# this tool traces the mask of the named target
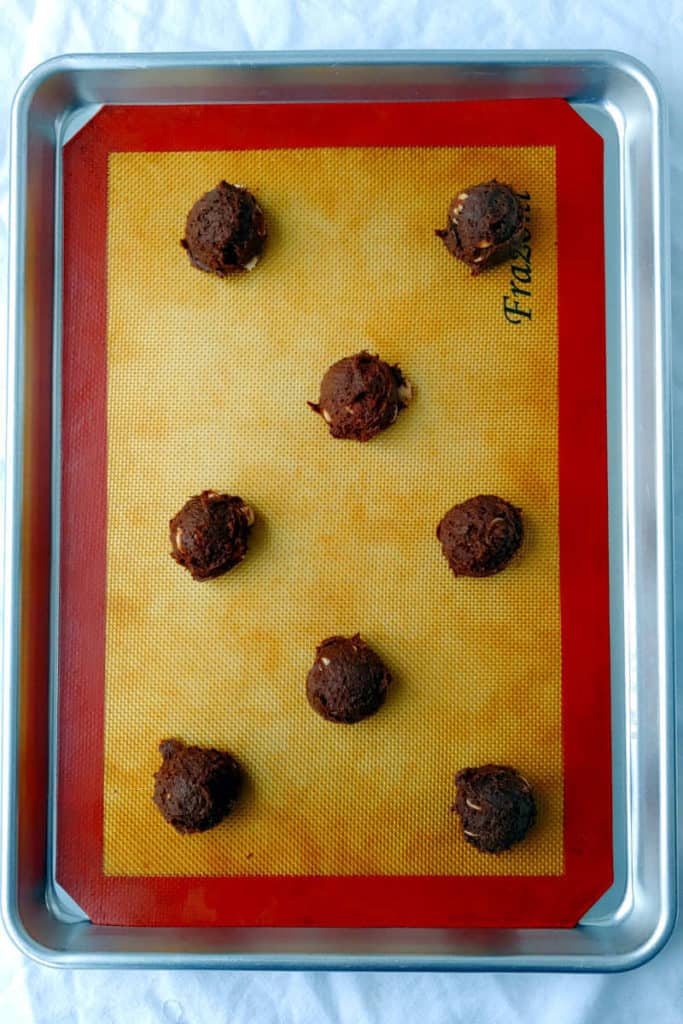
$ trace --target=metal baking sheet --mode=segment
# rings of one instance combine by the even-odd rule
[[[670,538],[666,199],[662,192],[664,117],[658,92],[647,71],[629,58],[612,54],[421,54],[351,55],[61,58],[37,69],[22,86],[15,101],[13,131],[11,331],[6,585],[3,810],[3,913],[7,927],[21,947],[42,961],[66,965],[377,968],[398,969],[624,969],[649,959],[665,941],[674,919],[674,856],[670,612]],[[58,365],[61,313],[61,149],[102,104],[244,102],[308,100],[490,99],[566,97],[605,141],[605,209],[613,711],[614,885],[574,929],[401,929],[133,929],[93,926],[54,881],[52,801],[55,757],[57,567],[59,438]],[[590,249],[601,241],[586,240],[586,270],[590,273]]]

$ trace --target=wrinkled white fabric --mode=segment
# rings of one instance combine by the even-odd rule
[[[683,321],[683,0],[473,0],[192,0],[0,0],[0,122],[6,126],[11,98],[21,77],[44,59],[63,52],[426,48],[605,48],[627,51],[651,66],[661,83],[670,110],[673,260],[674,385],[677,433],[683,428],[683,360],[676,351],[682,338],[675,326]],[[375,1024],[468,1022],[472,1024],[618,1024],[653,1020],[660,1024],[683,1022],[683,928],[679,928],[666,949],[648,965],[626,975],[386,974],[53,971],[23,958],[0,930],[0,1020],[9,1024],[130,1024]],[[7,266],[8,133],[0,132],[0,287],[4,288]],[[683,463],[677,452],[674,479],[680,500]],[[0,430],[4,429],[4,394],[0,394]],[[4,365],[5,325],[3,316],[0,338]],[[4,465],[0,464],[0,487],[4,479]],[[676,633],[683,636],[679,614]]]

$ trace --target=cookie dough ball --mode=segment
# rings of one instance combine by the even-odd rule
[[[239,271],[253,269],[262,251],[267,235],[264,215],[254,196],[247,189],[221,181],[218,186],[201,197],[190,210],[186,221],[185,238],[181,240],[193,266],[201,270],[213,273],[220,277]]]
[[[329,721],[347,724],[355,723],[375,713],[385,701],[387,689],[391,681],[391,675],[379,656],[357,634],[350,638],[334,636],[323,641],[317,648],[315,661],[307,676],[307,697],[310,704],[321,716]]]
[[[495,180],[466,188],[452,199],[448,211],[448,223],[445,229],[436,231],[451,254],[468,265],[474,276],[491,265],[506,260],[522,242],[525,229],[525,209],[521,200],[508,185],[499,183]]]
[[[232,809],[239,795],[242,782],[242,772],[238,763],[229,753],[210,748],[186,745],[178,739],[168,739],[162,741],[159,747],[163,760],[160,768],[155,775],[154,801],[166,820],[179,832],[186,834],[205,831],[217,825]]]
[[[445,557],[455,576],[484,577],[496,574],[505,568],[520,547],[523,537],[523,524],[520,510],[505,500],[493,495],[479,495],[454,506],[443,517],[436,530]]]
[[[182,508],[170,521],[171,557],[191,573],[192,577],[199,581],[219,576],[231,569],[243,559],[247,551],[249,530],[254,522],[254,511],[239,497],[221,493],[211,490],[205,490],[200,494],[189,499]]]
[[[483,853],[496,853],[509,849],[514,843],[524,838],[536,819],[536,806],[529,783],[512,767],[488,764],[480,767],[466,768],[457,773],[455,779],[457,790],[454,809],[459,816],[466,841]]]
[[[319,403],[308,403],[313,410],[321,415],[328,425],[331,435],[336,438],[368,441],[395,421],[401,409],[407,406],[412,396],[412,389],[397,366],[391,366],[368,352],[364,351],[355,355],[341,359],[328,369],[321,382]]]

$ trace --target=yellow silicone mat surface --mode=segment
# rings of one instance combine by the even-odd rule
[[[110,875],[547,875],[563,873],[560,627],[558,549],[555,153],[553,147],[446,148],[439,147],[111,154],[108,178],[108,473],[104,869]],[[513,326],[503,316],[503,296],[512,295],[510,263],[472,279],[432,233],[444,223],[448,200],[460,187],[494,177],[530,193],[532,242],[531,318]],[[231,750],[245,767],[249,782],[237,810],[217,828],[198,836],[178,836],[151,802],[160,739],[170,736]],[[365,348],[400,366],[416,391],[411,405],[391,428],[367,444],[333,440],[305,402],[317,399],[320,379],[331,362]],[[266,254],[255,271],[223,281],[193,269],[179,243],[192,202],[223,178],[250,187],[266,211],[270,233]],[[482,856],[464,842],[451,809],[456,769],[489,761],[513,764],[532,782],[539,805],[538,823],[526,840],[501,857]],[[304,683],[318,642],[328,635],[358,632],[384,657],[395,681],[379,714],[350,728],[325,722],[307,705]],[[168,521],[188,497],[207,487],[241,495],[258,517],[246,561],[222,578],[197,584],[169,556]],[[435,536],[436,524],[450,505],[479,493],[497,493],[523,509],[526,535],[521,555],[500,575],[483,580],[453,579]]]

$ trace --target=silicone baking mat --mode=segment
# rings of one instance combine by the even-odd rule
[[[576,223],[602,237],[600,140],[563,102],[106,109],[65,150],[65,262],[63,543],[58,878],[94,919],[106,923],[323,924],[572,924],[606,887],[610,878],[609,707],[603,297],[600,267],[586,283]],[[150,802],[159,739],[169,735],[232,750],[248,771],[248,788],[236,812],[209,834],[179,837]],[[368,445],[335,442],[307,407],[329,363],[364,347],[400,364],[415,388],[414,402],[391,429]],[[433,236],[454,190],[494,176],[529,194],[530,238],[517,259],[473,280]],[[188,207],[221,178],[249,185],[266,210],[271,237],[257,271],[225,282],[193,270],[179,244]],[[539,822],[524,842],[500,857],[482,856],[464,842],[450,810],[456,769],[493,760],[516,765],[532,782],[539,802]],[[240,493],[258,516],[246,562],[218,581],[196,584],[168,556],[167,521],[189,495],[208,487]],[[382,712],[351,729],[332,725],[314,715],[304,697],[305,676],[320,638],[358,631],[383,655],[396,680]],[[523,508],[527,532],[521,556],[500,577],[454,581],[433,535],[440,516],[452,503],[479,492],[499,493]],[[586,810],[576,800],[588,772],[602,799]],[[595,753],[581,765],[576,755],[593,737]],[[574,288],[582,290],[583,316],[576,317]]]

